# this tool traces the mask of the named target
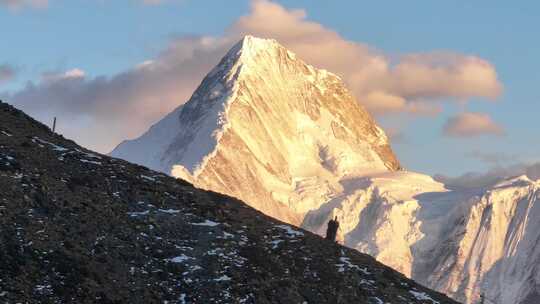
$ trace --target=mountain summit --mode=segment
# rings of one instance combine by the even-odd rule
[[[202,188],[209,189],[237,197],[267,214],[291,223],[300,224],[304,215],[341,191],[340,180],[370,172],[399,170],[400,164],[391,149],[386,135],[369,114],[355,99],[338,76],[307,64],[274,40],[246,36],[232,48],[213,70],[207,75],[189,100],[153,126],[139,138],[121,143],[111,154],[187,180]]]

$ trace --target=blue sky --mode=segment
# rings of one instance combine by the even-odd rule
[[[484,171],[494,166],[504,166],[522,162],[534,162],[540,159],[537,118],[540,112],[540,95],[537,85],[540,81],[540,43],[536,38],[540,23],[537,17],[540,6],[536,1],[522,1],[518,4],[505,1],[436,1],[380,2],[350,1],[329,2],[303,1],[274,1],[287,9],[300,8],[305,10],[307,19],[339,34],[343,39],[364,44],[390,57],[403,54],[439,51],[448,51],[482,58],[494,67],[504,90],[493,102],[479,96],[471,96],[460,102],[450,97],[440,97],[437,102],[444,110],[437,115],[416,115],[408,113],[378,115],[377,119],[385,127],[399,132],[400,136],[394,140],[393,147],[405,167],[416,171],[456,175],[469,171]],[[95,0],[49,0],[48,6],[36,8],[29,5],[13,8],[0,5],[0,24],[3,44],[0,53],[0,65],[5,64],[15,68],[16,74],[13,79],[0,83],[0,92],[8,91],[13,94],[24,89],[28,81],[38,84],[44,73],[60,73],[76,68],[85,72],[85,77],[91,79],[98,76],[114,77],[144,61],[160,55],[176,37],[221,36],[240,17],[250,13],[250,1],[171,1],[157,5],[145,5],[142,1],[132,0],[99,1]],[[504,130],[504,135],[486,134],[475,136],[443,136],[441,131],[448,119],[463,112],[485,113]],[[84,144],[87,133],[75,139]],[[91,147],[96,140],[87,142]]]

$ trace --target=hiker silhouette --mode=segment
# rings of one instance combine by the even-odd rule
[[[327,230],[326,234],[326,238],[327,240],[336,241],[337,232],[339,228],[339,223],[337,220],[337,215],[336,217],[328,222]]]

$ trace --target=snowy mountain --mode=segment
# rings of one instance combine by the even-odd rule
[[[200,187],[232,195],[250,203],[254,207],[268,214],[291,223],[300,224],[304,214],[341,192],[340,178],[350,175],[399,169],[399,164],[390,147],[386,136],[346,88],[340,78],[324,70],[319,70],[305,63],[275,41],[247,36],[234,46],[215,68],[207,75],[188,102],[175,110],[138,139],[122,143],[110,154],[187,180]]]
[[[485,293],[486,303],[512,304],[517,303],[537,303],[540,299],[540,228],[540,181],[532,181],[525,176],[509,179],[490,188],[464,191],[450,191],[427,176],[409,172],[388,172],[345,182],[347,190],[341,196],[329,201],[317,210],[309,211],[304,220],[302,227],[323,235],[328,220],[336,215],[340,219],[343,237],[346,245],[371,255],[408,276],[430,287],[445,293],[463,303],[479,303],[480,294]]]
[[[487,301],[498,304],[537,303],[540,297],[539,250],[536,243],[540,238],[540,214],[535,205],[540,184],[523,177],[508,180],[487,189],[450,191],[429,176],[401,170],[384,133],[352,96],[338,76],[308,65],[276,42],[248,36],[232,48],[203,81],[190,100],[153,126],[140,138],[122,143],[111,154],[187,180],[198,186],[237,197],[267,214],[319,234],[324,235],[328,220],[337,216],[341,224],[339,238],[347,246],[369,254],[417,281],[466,303],[476,303],[483,292]]]

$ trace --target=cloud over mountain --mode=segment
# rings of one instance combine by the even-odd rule
[[[484,113],[464,112],[450,118],[443,127],[443,132],[446,136],[455,137],[474,137],[482,135],[494,135],[499,136],[504,135],[504,131],[503,127],[496,123],[489,115]]]
[[[307,13],[303,10],[288,10],[273,2],[260,0],[252,2],[252,11],[249,15],[241,17],[229,30],[229,35],[237,33],[258,35],[264,37],[275,38],[313,65],[327,69],[343,77],[361,100],[367,100],[366,106],[373,112],[399,111],[416,112],[414,104],[419,100],[437,101],[449,97],[461,100],[465,100],[471,97],[495,98],[500,94],[502,87],[498,80],[496,70],[489,62],[477,57],[448,52],[419,53],[405,54],[394,60],[364,44],[347,40],[334,31],[319,24],[306,19]]]
[[[409,113],[415,115],[435,115],[441,111],[441,100],[447,100],[463,102],[472,97],[495,99],[503,89],[493,65],[478,57],[446,52],[404,54],[394,59],[364,44],[345,39],[336,32],[308,19],[305,11],[300,9],[287,9],[275,3],[264,0],[256,0],[251,2],[251,12],[239,18],[220,37],[198,36],[182,36],[171,39],[168,46],[154,58],[116,75],[92,77],[58,77],[52,80],[46,76],[40,81],[28,84],[25,88],[11,94],[3,94],[5,99],[44,121],[50,120],[52,115],[59,116],[71,125],[70,130],[64,130],[68,136],[83,139],[80,143],[101,151],[107,151],[123,139],[137,136],[151,124],[180,104],[186,101],[204,76],[236,41],[246,34],[276,39],[307,62],[317,67],[325,68],[341,76],[359,99],[370,111],[380,115],[391,113]]]

